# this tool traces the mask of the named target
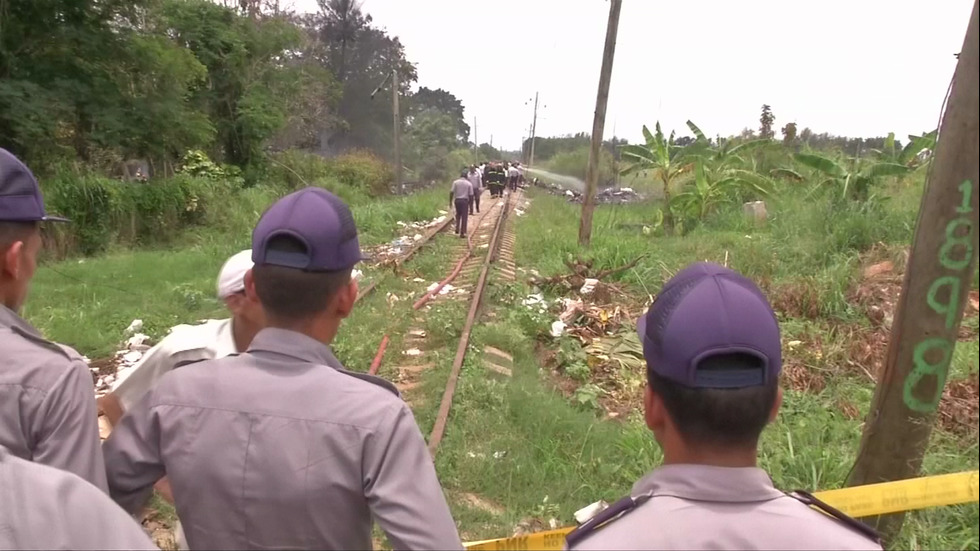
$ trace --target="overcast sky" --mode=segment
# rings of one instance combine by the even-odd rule
[[[692,119],[708,136],[738,134],[744,127],[758,128],[761,104],[770,103],[779,129],[788,122],[839,135],[870,137],[895,132],[899,137],[935,128],[973,5],[973,0],[737,0],[624,0],[623,4],[604,136],[641,140],[640,126],[660,120],[664,128],[686,133],[685,120]],[[479,141],[517,150],[531,123],[535,91],[540,92],[537,136],[552,136],[591,130],[609,3],[603,0],[363,0],[363,10],[373,16],[375,24],[400,37],[409,59],[417,65],[420,86],[445,89],[462,99],[470,125],[476,117]],[[315,11],[316,0],[292,0],[297,11]]]

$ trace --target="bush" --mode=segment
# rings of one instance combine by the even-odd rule
[[[342,184],[363,192],[372,197],[377,197],[389,194],[394,177],[392,170],[385,162],[378,157],[366,151],[355,151],[336,158],[330,162],[332,175]]]
[[[394,179],[392,169],[380,158],[366,151],[355,151],[330,160],[315,154],[294,150],[290,150],[270,157],[261,175],[252,174],[251,178],[254,183],[280,188],[287,192],[309,186],[315,186],[330,190],[351,204],[359,204],[390,193],[390,186]]]
[[[62,173],[44,181],[43,187],[47,206],[50,211],[71,219],[72,224],[51,227],[48,235],[49,249],[58,258],[76,254],[88,255],[103,251],[113,244],[130,246],[166,242],[173,239],[184,227],[204,223],[210,209],[220,208],[235,188],[235,182],[180,174],[172,178],[143,183],[118,181],[97,176]]]

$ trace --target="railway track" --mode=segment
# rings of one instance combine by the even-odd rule
[[[467,240],[462,240],[454,254],[455,259],[445,276],[436,287],[426,292],[412,304],[413,310],[419,311],[431,301],[468,299],[469,304],[453,359],[442,395],[435,421],[428,439],[429,454],[435,456],[446,430],[460,373],[467,355],[471,333],[479,317],[484,292],[493,272],[491,268],[498,258],[501,262],[500,276],[511,282],[515,279],[515,268],[512,258],[514,239],[512,225],[507,222],[515,207],[522,203],[524,195],[522,189],[498,199],[484,198],[482,212],[470,217],[470,230]],[[395,383],[403,394],[415,388],[422,373],[437,366],[419,357],[422,362],[399,366],[396,371]],[[407,262],[426,242],[452,224],[451,218],[426,234],[412,249],[395,261],[397,265]],[[378,374],[390,341],[389,335],[384,335],[369,370],[370,374]],[[424,346],[425,332],[417,329],[409,329],[405,335],[407,345]],[[360,291],[358,298],[362,298],[377,288],[381,277]],[[453,283],[455,292],[441,295],[440,290]],[[422,313],[416,320],[425,320]]]

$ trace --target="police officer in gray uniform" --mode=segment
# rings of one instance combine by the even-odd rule
[[[637,326],[647,365],[648,383],[644,399],[646,423],[663,450],[664,463],[634,485],[631,496],[620,500],[570,533],[565,541],[569,549],[676,549],[881,550],[879,539],[872,529],[802,492],[787,494],[776,489],[766,472],[757,467],[757,443],[762,430],[777,414],[782,396],[778,383],[781,366],[780,333],[777,320],[766,298],[754,283],[729,269],[709,263],[697,263],[683,270],[668,282]]]
[[[0,549],[90,550],[158,550],[142,528],[101,490],[74,474],[12,456],[4,447],[0,445]]]
[[[392,385],[378,378],[345,370],[328,347],[356,302],[357,286],[351,277],[353,266],[362,259],[353,218],[347,206],[335,196],[319,188],[306,188],[282,198],[265,212],[254,231],[252,245],[254,268],[245,275],[246,294],[259,297],[268,325],[257,334],[245,354],[191,364],[167,373],[121,420],[104,445],[111,497],[132,513],[146,502],[153,484],[166,473],[172,486],[176,506],[190,549],[297,548],[320,549],[371,549],[372,520],[376,520],[395,549],[461,549],[461,543],[423,438],[413,416]]]
[[[106,480],[98,429],[97,414],[92,376],[83,358],[73,349],[48,341],[32,326],[18,314],[26,299],[30,282],[36,270],[37,257],[42,244],[39,225],[46,221],[67,221],[46,215],[38,183],[28,168],[8,151],[0,148],[0,443],[14,456],[72,472],[106,492]]]

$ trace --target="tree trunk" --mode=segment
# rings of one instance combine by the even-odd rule
[[[934,161],[922,200],[909,262],[892,329],[886,360],[866,422],[861,446],[848,484],[852,486],[911,478],[919,474],[944,387],[977,262],[978,239],[977,222],[980,135],[978,33],[978,5],[975,1],[940,131]],[[901,527],[905,515],[900,513],[869,519],[887,540],[893,538]]]

